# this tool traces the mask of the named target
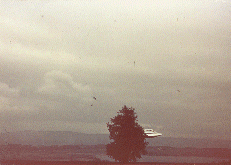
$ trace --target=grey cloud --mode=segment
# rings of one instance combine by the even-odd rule
[[[47,72],[44,78],[44,83],[38,90],[39,93],[56,94],[61,94],[65,95],[72,96],[76,94],[80,93],[84,94],[83,96],[80,95],[81,99],[85,97],[84,95],[85,95],[86,92],[89,96],[91,92],[90,86],[79,84],[73,81],[73,78],[68,74],[64,73],[60,71],[52,71],[48,73]]]
[[[0,105],[1,125],[13,128],[18,125],[22,128],[46,130],[46,126],[50,124],[48,129],[59,130],[76,130],[81,127],[82,131],[91,131],[90,126],[100,130],[105,127],[102,123],[109,121],[123,105],[135,107],[139,122],[146,127],[151,126],[160,131],[166,136],[183,137],[193,137],[199,133],[198,137],[211,137],[228,139],[227,133],[230,129],[229,119],[230,113],[230,50],[230,28],[229,13],[230,8],[227,4],[205,1],[186,1],[178,2],[165,0],[160,4],[153,1],[138,1],[131,5],[126,2],[111,1],[107,4],[97,1],[77,1],[68,3],[60,2],[27,2],[3,3],[0,21],[3,25],[1,29],[2,36],[0,42],[3,47],[0,52],[1,61],[0,92],[1,98]],[[220,132],[223,137],[212,135],[213,126],[215,132]]]
[[[16,97],[18,95],[19,91],[19,89],[10,87],[8,84],[4,83],[1,83],[0,81],[0,94],[1,96],[10,97]]]

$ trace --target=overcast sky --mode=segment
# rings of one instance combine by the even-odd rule
[[[88,0],[62,1],[46,0],[8,1],[0,0],[0,131],[40,130],[69,131],[88,133],[109,133],[106,124],[124,105],[135,108],[138,118],[138,123],[146,128],[150,127],[168,137],[214,138],[231,139],[231,37],[231,0],[165,0],[161,1],[153,0]]]

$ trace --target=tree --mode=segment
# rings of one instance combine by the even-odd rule
[[[142,154],[146,154],[146,150],[145,149],[148,144],[145,139],[145,136],[143,128],[137,122],[137,116],[135,112],[134,111],[135,109],[131,107],[132,108],[127,108],[125,105],[118,113],[115,117],[110,119],[111,123],[107,122],[107,126],[110,133],[109,139],[114,141],[106,145],[107,153],[108,156],[122,163],[132,162],[130,161],[136,162],[137,157],[138,158],[140,159]]]

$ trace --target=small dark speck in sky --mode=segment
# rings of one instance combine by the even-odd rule
[[[6,130],[5,128],[5,132],[8,133],[10,133]]]

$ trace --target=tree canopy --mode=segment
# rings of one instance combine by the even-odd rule
[[[110,124],[108,121],[107,126],[110,133],[109,139],[114,141],[106,145],[107,153],[108,156],[122,163],[132,162],[131,161],[135,162],[138,157],[140,159],[142,154],[146,154],[146,147],[148,144],[145,139],[145,136],[143,128],[138,123],[137,116],[135,112],[134,111],[135,109],[131,107],[132,108],[127,108],[125,105],[118,113],[116,117],[109,119],[111,120]]]

